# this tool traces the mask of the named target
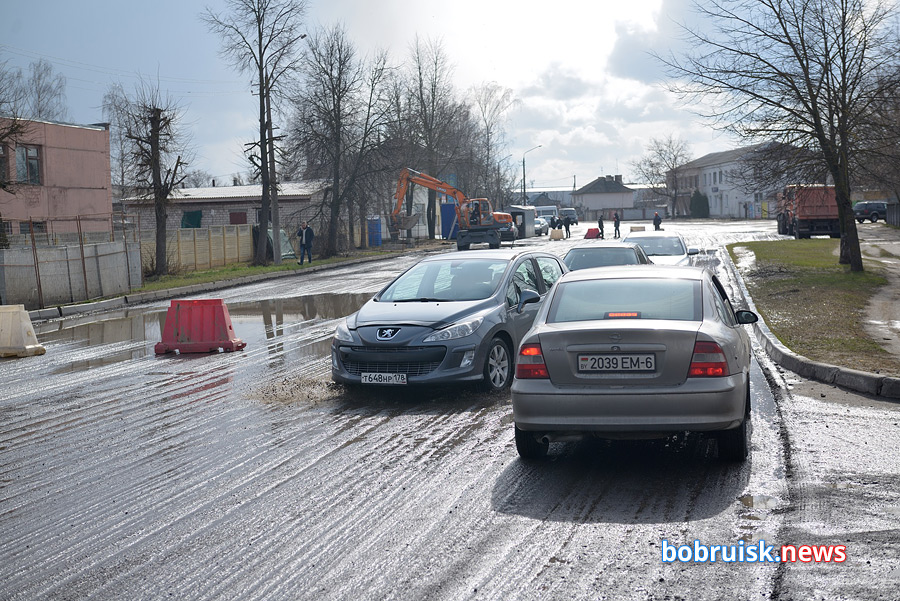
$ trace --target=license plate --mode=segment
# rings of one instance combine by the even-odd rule
[[[625,355],[607,354],[601,355],[578,355],[578,370],[582,372],[591,372],[654,371],[655,369],[655,355],[651,354],[629,354]]]
[[[407,375],[404,373],[361,373],[361,383],[366,384],[399,385],[407,385]]]

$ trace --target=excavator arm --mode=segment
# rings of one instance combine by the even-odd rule
[[[453,197],[459,204],[467,200],[464,193],[447,183],[428,175],[405,167],[398,178],[395,196],[395,207],[391,214],[391,223],[394,230],[409,229],[417,221],[418,215],[408,216],[402,214],[403,205],[410,184],[416,184],[449,196]],[[413,224],[409,224],[410,218],[414,218]]]

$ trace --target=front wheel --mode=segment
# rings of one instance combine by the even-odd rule
[[[864,219],[862,218],[858,218],[857,220],[859,224],[862,224],[864,221]]]
[[[523,460],[532,461],[543,459],[548,454],[549,443],[542,442],[536,439],[535,434],[531,432],[521,430],[515,426],[515,440],[517,452]]]
[[[491,341],[484,364],[482,387],[486,392],[497,392],[505,390],[511,384],[513,372],[513,362],[507,343],[499,337],[495,337]]]
[[[873,213],[870,217],[870,221],[873,223],[877,222],[879,217],[880,216],[876,213]]]
[[[459,244],[458,242],[457,246],[457,250],[460,251],[465,251],[470,249],[470,245],[468,244]]]

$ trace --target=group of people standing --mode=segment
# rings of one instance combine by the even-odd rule
[[[614,238],[620,238],[620,218],[617,211],[616,211],[613,218],[614,230]],[[604,222],[602,214],[598,216],[598,221],[599,235],[600,239],[605,239],[604,230]]]
[[[564,228],[565,232],[565,237],[568,238],[571,236],[570,229],[572,222],[571,218],[568,215],[561,219],[551,215],[550,224],[550,229],[559,229]]]

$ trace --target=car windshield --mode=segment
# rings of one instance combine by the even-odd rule
[[[628,238],[625,242],[634,242],[640,245],[648,256],[674,256],[687,254],[684,244],[679,237],[649,237],[639,238]]]
[[[486,299],[495,292],[509,261],[498,259],[476,259],[460,260],[448,259],[437,261],[425,261],[418,264],[400,276],[381,293],[376,300],[380,302],[430,302],[469,301]]]
[[[637,264],[639,261],[633,248],[624,246],[622,247],[609,247],[589,249],[573,249],[565,256],[564,261],[570,270],[575,270],[596,267],[619,265]]]
[[[624,279],[580,280],[561,282],[554,296],[547,318],[548,323],[594,320],[627,319],[655,319],[689,321],[700,321],[702,314],[700,281],[672,278],[658,279]]]

